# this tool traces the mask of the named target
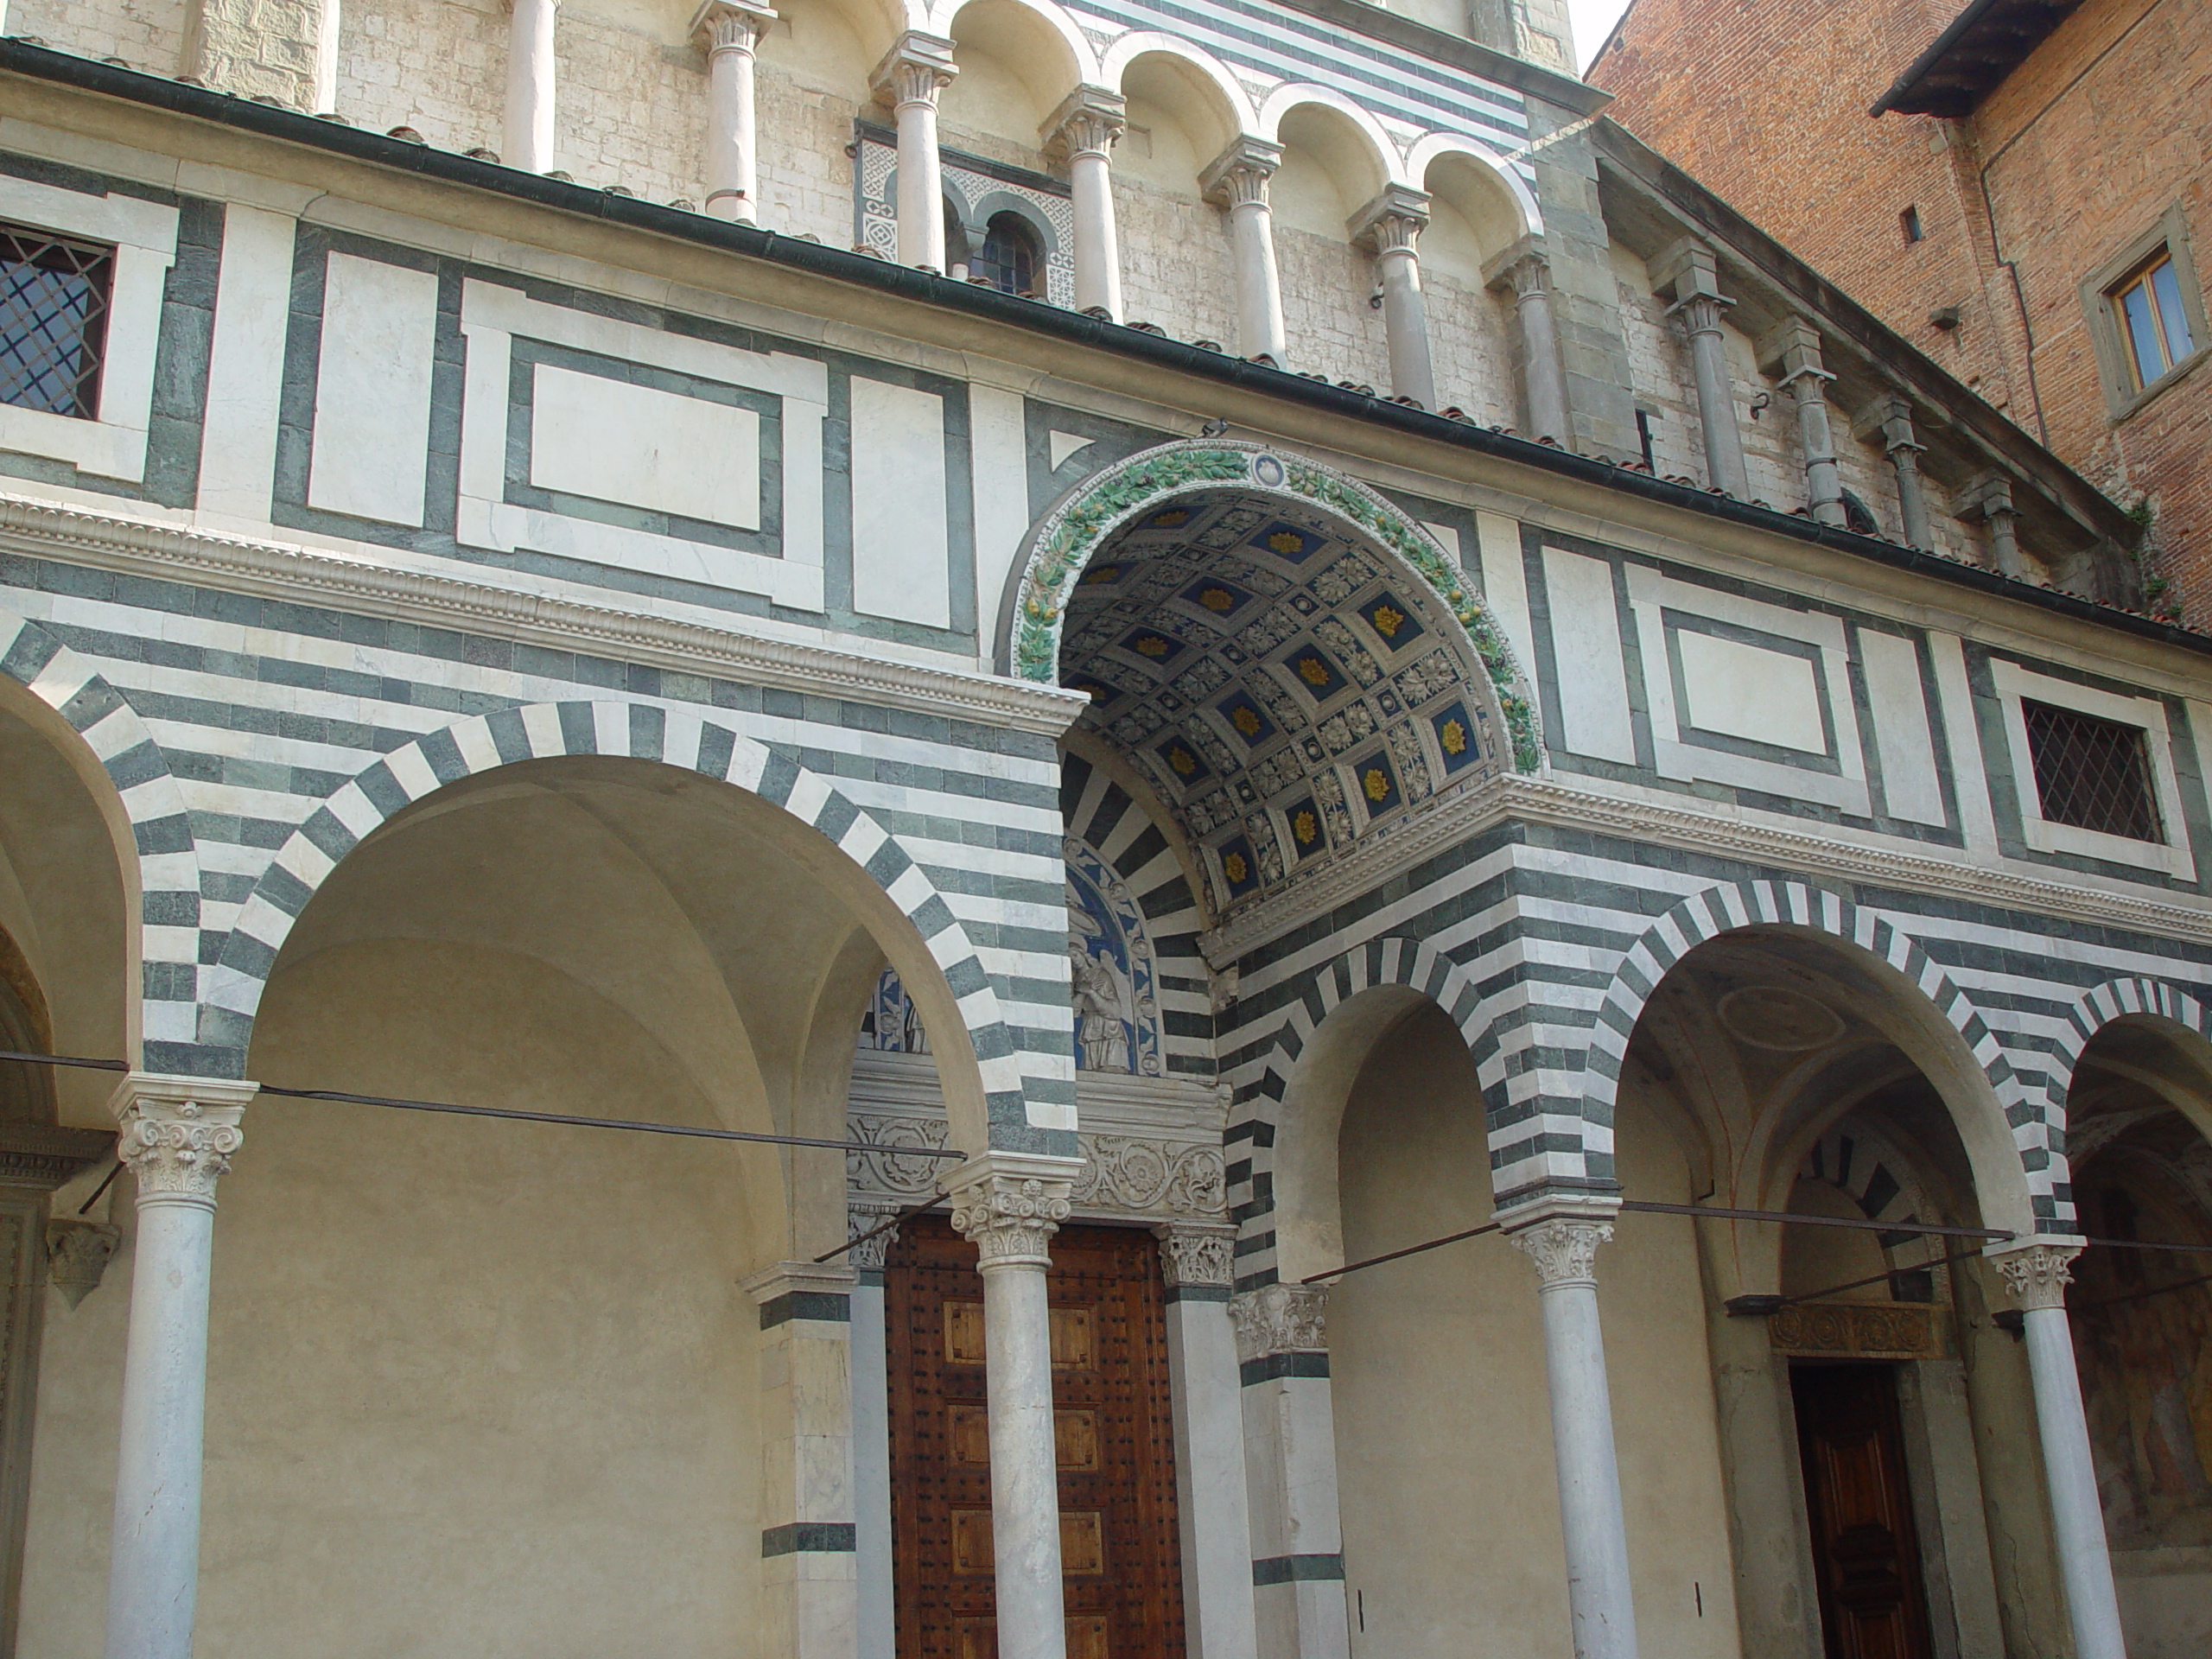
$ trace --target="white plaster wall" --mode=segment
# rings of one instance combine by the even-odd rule
[[[1348,1589],[1354,1610],[1353,1653],[1371,1659],[1562,1658],[1571,1651],[1535,1276],[1525,1257],[1494,1235],[1354,1274],[1332,1293],[1329,1313]],[[1598,1267],[1641,1646],[1649,1659],[1736,1659],[1737,1627],[1700,1273],[1687,1220],[1625,1215]],[[1462,1041],[1440,1013],[1427,1007],[1383,1038],[1355,1087],[1344,1120],[1340,1166],[1346,1255],[1354,1260],[1482,1224],[1491,1211],[1480,1100]],[[1621,1181],[1636,1196],[1679,1203],[1691,1197],[1681,1155],[1641,1109],[1624,1103],[1617,1128]]]

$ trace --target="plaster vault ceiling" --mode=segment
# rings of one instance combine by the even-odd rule
[[[1216,914],[1285,887],[1406,818],[1421,803],[1500,771],[1506,739],[1473,677],[1464,631],[1418,576],[1333,519],[1271,498],[1221,490],[1187,496],[1122,531],[1102,547],[1067,605],[1061,681],[1093,698],[1080,723],[1129,758],[1198,849]]]

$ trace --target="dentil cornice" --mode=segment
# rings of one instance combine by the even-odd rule
[[[888,662],[831,646],[775,639],[729,629],[376,563],[308,547],[104,513],[71,504],[0,493],[0,547],[156,581],[186,582],[266,600],[312,604],[424,626],[478,632],[556,650],[577,650],[679,672],[711,675],[780,690],[887,706],[1058,737],[1088,705],[1083,695],[1035,683],[908,663]]]

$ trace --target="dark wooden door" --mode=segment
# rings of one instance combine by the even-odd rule
[[[1163,1300],[1154,1240],[1135,1229],[1065,1228],[1054,1238],[1048,1287],[1069,1659],[1183,1659],[1184,1634]],[[890,1375],[894,1556],[899,1659],[996,1659],[982,1281],[972,1247],[937,1217],[908,1223],[886,1262],[887,1358]]]
[[[1878,1364],[1795,1366],[1792,1380],[1827,1659],[1929,1659],[1928,1616],[1903,1451],[1894,1367]]]

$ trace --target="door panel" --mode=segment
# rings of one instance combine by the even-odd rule
[[[1183,1659],[1184,1639],[1162,1294],[1154,1241],[1136,1230],[1065,1228],[1054,1238],[1048,1293],[1069,1659]],[[899,1659],[996,1659],[984,1332],[975,1249],[936,1217],[908,1223],[886,1262],[887,1328],[891,1386],[894,1558]]]
[[[1929,1659],[1928,1624],[1922,1567],[1913,1526],[1898,1417],[1894,1368],[1886,1364],[1794,1366],[1792,1378],[1827,1659]]]

